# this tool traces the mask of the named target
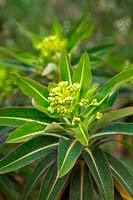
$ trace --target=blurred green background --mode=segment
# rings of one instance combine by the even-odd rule
[[[84,14],[89,13],[91,14],[90,20],[88,25],[93,24],[95,28],[93,33],[91,37],[81,42],[80,49],[81,50],[95,46],[105,44],[115,44],[119,47],[111,54],[115,57],[105,64],[102,69],[102,73],[106,71],[112,72],[111,76],[119,72],[122,68],[123,64],[128,65],[133,62],[133,30],[132,26],[133,14],[133,0],[74,0],[76,1],[68,0],[48,0],[50,1],[42,0],[0,0],[0,46],[12,48],[17,48],[21,50],[32,52],[33,48],[31,42],[21,34],[20,30],[17,28],[16,21],[27,27],[27,29],[37,33],[41,34],[43,28],[46,28],[46,32],[47,31],[51,30],[51,26],[55,20],[59,20],[61,23],[66,34],[71,28]],[[27,105],[28,100],[21,92],[18,96],[18,89],[13,85],[11,80],[8,75],[12,71],[16,70],[11,68],[7,68],[4,66],[0,66],[0,107],[4,106],[15,105]],[[115,108],[130,106],[132,101],[131,96],[131,89],[130,85],[127,85],[127,88],[120,93],[117,101],[114,107]],[[119,154],[122,148],[117,146],[116,149],[113,150],[115,154]],[[1,132],[2,137],[1,142],[5,141],[5,135]],[[127,137],[128,143],[132,145],[132,140]],[[124,150],[124,154],[128,157],[128,153]],[[116,67],[112,67],[111,64],[114,65],[115,62]],[[40,82],[40,77],[36,77]],[[0,58],[3,56],[0,52]],[[2,97],[4,102],[5,103],[1,102]],[[128,117],[127,121],[131,121]],[[13,89],[11,86],[12,83]]]
[[[67,32],[73,23],[77,21],[82,15],[89,12],[91,13],[91,17],[90,21],[95,25],[95,29],[93,34],[90,40],[86,42],[86,46],[90,47],[94,45],[105,43],[115,43],[119,45],[119,49],[117,51],[119,56],[126,58],[127,62],[131,62],[133,49],[133,42],[132,38],[133,32],[132,26],[133,8],[133,0],[82,0],[84,1],[76,0],[75,1],[69,0],[51,0],[47,1],[43,0],[0,0],[0,45],[11,47],[18,47],[24,49],[30,49],[30,45],[25,38],[21,35],[16,27],[15,20],[27,26],[29,30],[31,30],[37,33],[41,31],[42,26],[49,28],[54,20],[57,19],[61,22]]]

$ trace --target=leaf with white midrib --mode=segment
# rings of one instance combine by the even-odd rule
[[[128,170],[127,166],[122,163],[118,158],[116,158],[113,156],[109,154],[107,154],[107,158],[112,172],[112,174],[115,178],[129,194],[133,199],[133,173],[132,175],[131,171]]]
[[[73,78],[73,82],[78,83],[80,83],[81,87],[80,94],[79,98],[85,97],[83,96],[86,95],[87,90],[88,91],[91,81],[92,77],[90,67],[90,63],[89,58],[87,54],[88,53],[84,53],[82,57],[81,57],[78,65],[75,72],[74,71]]]
[[[25,94],[33,100],[34,100],[33,106],[36,107],[36,106],[41,107],[43,108],[43,112],[47,111],[48,103],[48,92],[47,88],[46,88],[42,85],[35,81],[34,81],[31,79],[17,75],[15,75],[15,79],[17,84],[19,87],[24,93]]]
[[[96,127],[94,127],[94,131],[99,129],[100,127],[104,126],[109,123],[115,120],[119,119],[123,117],[126,117],[132,115],[133,111],[133,107],[126,107],[128,108],[123,108],[118,110],[107,113],[105,113],[101,119],[97,121],[99,122],[96,123]]]
[[[66,175],[61,178],[58,178],[57,175],[57,164],[56,162],[52,164],[44,175],[44,177],[41,187],[39,194],[38,200],[42,200],[46,199],[47,200],[51,200],[58,199],[58,196],[59,198],[61,191],[62,193],[62,189],[67,181],[69,176],[69,174]]]
[[[51,119],[49,118],[43,113],[33,108],[25,108],[13,107],[11,108],[1,108],[0,111],[0,125],[15,126],[19,126],[24,124],[28,122],[35,122],[41,124],[48,125],[51,121]]]
[[[87,147],[83,153],[83,157],[90,170],[93,177],[94,178],[99,189],[100,195],[101,193],[101,198],[108,200],[113,199],[114,194],[113,187],[113,183],[111,174],[108,163],[107,162],[106,158],[104,154],[101,149],[95,149],[92,153]]]
[[[93,193],[93,189],[92,182],[88,168],[84,162],[81,162],[80,165],[77,166],[74,171],[72,175],[72,179],[70,185],[70,200],[89,200],[87,199],[92,200],[94,199]]]
[[[95,94],[97,95],[93,97],[96,98],[99,102],[101,104],[113,90],[119,87],[121,87],[119,86],[130,80],[133,78],[133,68],[128,68],[130,69],[127,69],[121,72],[115,76],[110,80],[106,83],[105,84],[100,90],[98,94]]]
[[[32,137],[36,137],[35,136],[40,134],[43,133],[44,133],[45,126],[43,125],[32,122],[28,123],[27,123],[22,126],[18,128],[10,134],[6,142],[10,143],[13,142],[13,143],[16,142],[22,142]]]
[[[48,168],[55,162],[55,157],[57,157],[53,154],[50,154],[48,153],[43,160],[42,159],[31,174],[24,188],[23,197],[25,199],[27,199],[28,196],[31,191],[37,182]]]
[[[61,138],[59,143],[58,154],[58,166],[59,170],[58,172],[58,176],[61,177],[71,170],[72,166],[73,167],[81,152],[82,148],[81,144],[75,139],[76,140],[70,140],[72,139],[67,140],[63,138]]]
[[[90,137],[90,139],[102,138],[105,137],[114,135],[119,134],[127,135],[132,136],[133,136],[133,123],[113,123],[113,124],[106,126],[97,133],[96,134],[92,134]]]
[[[24,143],[14,150],[4,158],[0,161],[0,174],[15,170],[16,169],[20,168],[43,156],[47,153],[52,151],[55,150],[58,144],[58,138],[51,136],[47,136],[44,135],[40,136],[36,137],[38,138],[33,138],[33,139],[29,141]]]
[[[72,85],[72,77],[71,79],[72,74],[72,70],[71,66],[69,62],[69,60],[65,52],[63,51],[61,54],[60,61],[60,65],[59,63],[60,67],[61,81],[68,81],[69,84]]]

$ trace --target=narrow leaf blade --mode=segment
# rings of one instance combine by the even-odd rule
[[[94,138],[96,139],[97,138],[102,138],[118,134],[129,135],[129,136],[133,136],[133,123],[114,123],[110,125],[108,125],[103,128],[97,133],[93,135],[89,138],[93,139],[91,138],[95,139]]]
[[[63,138],[61,138],[59,142],[58,157],[58,168],[59,172],[58,176],[61,177],[68,173],[72,168],[77,160],[81,152],[82,148],[81,144],[75,139],[76,140],[70,140],[72,139],[67,140]]]
[[[19,108],[15,107],[13,108],[1,108],[0,111],[0,125],[11,126],[20,126],[26,123],[31,122],[35,122],[41,124],[45,124],[43,125],[49,124],[50,120],[50,118],[49,118],[43,113],[33,108]]]
[[[105,156],[103,152],[99,149],[97,149],[92,152],[91,152],[87,147],[83,153],[83,157],[89,168],[96,182],[99,189],[99,191],[101,195],[104,199],[109,200],[114,198],[113,184],[110,170]]]
[[[37,135],[44,133],[44,130],[45,126],[40,124],[38,124],[34,122],[29,122],[31,123],[27,123],[22,126],[18,128],[14,131],[9,136],[6,142],[11,143],[15,143],[22,142],[28,140],[28,139],[36,136]]]
[[[111,170],[112,174],[115,178],[122,186],[125,190],[131,197],[132,199],[133,197],[133,175],[123,163],[118,159],[111,155],[107,154],[107,158],[110,165]]]
[[[22,91],[29,97],[33,99],[34,101],[33,105],[36,106],[37,103],[38,107],[40,105],[42,107],[47,108],[48,106],[48,101],[47,96],[48,98],[48,92],[47,88],[46,88],[42,85],[31,79],[17,75],[15,75],[15,79],[17,84]],[[46,110],[47,112],[47,109]]]
[[[118,88],[126,82],[132,79],[133,77],[133,68],[128,68],[130,69],[127,69],[121,72],[115,76],[110,80],[102,87],[100,91],[94,98],[95,98],[101,103],[105,100],[112,91]]]
[[[81,87],[80,96],[80,98],[84,96],[88,90],[92,79],[92,76],[90,68],[90,63],[89,58],[86,52],[81,58],[75,72],[73,76],[73,82],[78,83],[80,83]]]
[[[83,200],[94,200],[94,198],[92,182],[89,172],[86,166],[85,167],[85,163],[81,163],[80,167],[77,168],[74,173],[72,179],[70,186],[70,200],[78,200],[76,199]]]
[[[52,165],[51,165],[44,176],[44,178],[41,189],[40,191],[38,200],[42,200],[46,199],[49,200],[58,199],[58,195],[59,197],[61,192],[62,192],[62,188],[63,188],[67,180],[69,175],[67,175],[63,177],[58,179],[57,174],[57,164],[55,163]]]
[[[53,154],[47,154],[44,159],[39,162],[39,163],[33,171],[30,176],[24,188],[23,197],[25,199],[27,199],[29,194],[37,182],[48,168],[52,165],[55,160],[55,155]]]
[[[26,165],[43,156],[47,153],[53,151],[57,148],[58,142],[58,138],[51,136],[46,136],[42,135],[44,136],[38,136],[37,138],[33,138],[33,139],[21,145],[17,148],[0,161],[0,174],[6,173],[20,168]]]
[[[59,63],[60,67],[61,81],[68,81],[68,82],[71,86],[72,82],[72,69],[70,65],[69,60],[65,52],[63,51],[61,54],[60,61],[60,65]]]
[[[126,107],[128,108],[123,108],[118,110],[107,113],[105,113],[101,119],[97,122],[95,130],[97,130],[101,127],[115,120],[120,119],[120,118],[129,116],[133,114],[133,107]]]

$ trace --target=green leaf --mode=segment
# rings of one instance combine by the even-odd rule
[[[69,42],[68,43],[68,50],[71,54],[75,48],[80,41],[85,38],[90,37],[94,29],[94,26],[93,25],[89,25],[88,27],[88,22],[90,15],[91,14],[86,13],[88,14],[86,14],[82,17],[80,19],[72,28],[68,33],[67,36]]]
[[[46,125],[50,123],[51,122],[49,118],[43,113],[33,108],[17,108],[13,107],[15,108],[1,108],[0,111],[0,125],[11,126],[20,126],[26,123],[31,122],[35,122],[37,123]]]
[[[72,176],[72,180],[70,186],[70,200],[94,200],[94,198],[92,182],[89,172],[86,166],[85,167],[85,163],[81,163],[80,167],[77,168]]]
[[[15,143],[22,142],[28,140],[28,139],[36,136],[37,135],[44,133],[45,126],[40,124],[38,124],[34,122],[29,122],[31,123],[27,123],[22,126],[18,128],[14,131],[9,136],[6,142],[9,143]]]
[[[133,114],[133,107],[128,107],[126,108],[125,108],[114,111],[107,113],[106,112],[100,120],[98,120],[98,121],[96,125],[95,124],[94,132],[100,128],[101,127],[115,120],[120,119],[120,118],[129,116]]]
[[[13,67],[20,70],[28,72],[33,72],[31,73],[35,72],[36,69],[32,67],[32,69],[30,65],[29,67],[26,63],[26,65],[22,63],[19,61],[14,60],[10,59],[0,59],[0,65],[1,65],[7,68],[9,67]]]
[[[75,72],[73,76],[73,82],[81,83],[79,84],[81,85],[80,98],[81,98],[85,95],[89,88],[92,78],[90,67],[90,63],[88,55],[85,53],[84,53],[80,60]]]
[[[98,100],[100,104],[105,100],[112,91],[118,88],[124,84],[126,82],[132,79],[133,77],[133,70],[132,68],[128,68],[130,69],[127,69],[121,72],[115,76],[110,80],[102,87],[100,91],[94,98]]]
[[[93,47],[88,49],[87,52],[87,53],[92,54],[99,57],[103,57],[106,56],[113,51],[116,47],[116,45],[112,44],[105,44],[107,45],[102,45]]]
[[[92,97],[97,88],[98,88],[99,84],[96,83],[92,85],[92,86],[88,91],[85,97],[86,99],[90,100]]]
[[[23,199],[27,199],[29,194],[37,182],[48,168],[55,162],[55,157],[57,157],[53,154],[46,154],[45,158],[39,162],[39,163],[33,171],[30,176],[24,188],[23,197]]]
[[[103,152],[99,149],[97,149],[92,152],[87,148],[86,148],[83,153],[83,157],[89,168],[95,180],[102,198],[108,200],[112,200],[114,198],[113,185],[111,174],[106,158]]]
[[[26,64],[28,69],[30,65],[31,66],[37,69],[40,69],[41,66],[38,65],[40,65],[39,62],[38,57],[35,56],[29,53],[20,51],[20,50],[12,48],[8,48],[0,47],[0,52],[1,50],[4,54],[8,54],[7,55],[12,57],[18,60],[19,61],[20,61],[19,63],[16,61],[13,62],[17,64],[21,69],[23,65]],[[10,60],[3,60],[3,58],[0,62],[4,64],[4,65],[9,64],[7,65],[11,64],[10,65],[12,64],[13,68],[14,66],[12,62],[14,61]]]
[[[46,199],[49,200],[58,199],[58,198],[60,195],[64,186],[65,185],[69,175],[67,175],[63,177],[58,179],[57,174],[57,166],[55,162],[54,164],[50,166],[46,173],[45,173],[43,182],[41,188],[39,195],[39,196],[38,200],[42,200]]]
[[[120,160],[116,158],[111,155],[107,154],[108,162],[109,162],[112,173],[112,174],[115,178],[122,186],[129,195],[133,198],[133,174],[131,174],[131,173],[128,169]]]
[[[75,139],[76,140],[68,139],[60,138],[59,144],[58,155],[58,167],[59,173],[58,171],[58,176],[61,177],[68,173],[72,168],[76,162],[81,152],[82,148],[81,144]]]
[[[79,19],[79,20],[72,28],[68,33],[67,36],[69,39],[69,40],[76,35],[74,34],[77,33],[81,31],[88,21],[90,16],[90,14],[86,13],[88,14],[86,14]]]
[[[53,23],[53,25],[52,30],[53,34],[57,35],[61,38],[63,38],[63,30],[61,25],[58,20],[55,20]]]
[[[98,67],[104,64],[106,62],[101,59],[95,56],[93,56],[89,55],[90,61],[91,70],[92,69]],[[72,60],[72,66],[75,65],[77,65],[80,59],[81,55],[79,56],[78,56]]]
[[[47,96],[48,98],[48,92],[47,88],[46,88],[42,85],[28,78],[19,76],[20,75],[15,75],[15,79],[17,84],[22,91],[29,97],[33,99],[33,104],[36,108],[36,104],[37,105],[44,108],[43,111],[46,112],[44,111],[48,112],[47,111],[46,107],[48,107],[48,101]]]
[[[108,125],[103,128],[97,133],[91,136],[90,135],[90,139],[94,139],[106,137],[111,136],[117,134],[121,134],[126,135],[133,136],[133,123],[114,123],[110,125]]]
[[[20,194],[19,194],[21,190],[20,190],[19,186],[20,188],[20,186],[16,180],[14,180],[14,178],[9,175],[1,175],[0,178],[0,198],[1,200],[5,200],[3,198],[1,199],[1,195],[4,195],[4,197],[9,199],[12,200],[18,200],[20,196]]]
[[[42,37],[37,34],[34,33],[26,29],[28,28],[25,27],[21,24],[17,22],[16,23],[17,25],[22,34],[23,34],[29,39],[30,39],[34,47],[36,48],[37,45],[42,41]]]
[[[63,51],[61,54],[60,61],[60,65],[59,63],[60,67],[61,81],[68,81],[69,84],[72,85],[72,69],[70,65],[69,60],[65,52]]]
[[[44,136],[38,136],[37,138],[33,138],[33,139],[21,145],[17,148],[0,161],[0,174],[6,173],[20,168],[34,161],[43,156],[49,152],[53,151],[57,148],[58,142],[58,138],[56,137],[50,136],[46,136],[42,135]]]
[[[84,120],[84,121],[77,126],[78,127],[73,128],[74,131],[77,138],[80,142],[82,145],[87,146],[88,146],[88,139],[89,137],[87,129],[88,121],[89,120]]]
[[[120,90],[116,90],[114,91],[109,95],[108,102],[108,106],[111,106],[109,107],[113,106],[114,103],[116,99],[117,95],[119,91]]]

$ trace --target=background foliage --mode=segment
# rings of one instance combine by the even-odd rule
[[[16,21],[20,23],[35,33],[40,34],[45,30],[46,33],[50,33],[52,24],[55,19],[59,20],[65,33],[66,34],[80,18],[84,13],[92,13],[88,23],[95,26],[93,33],[90,38],[84,39],[74,54],[78,55],[84,50],[92,47],[104,44],[114,44],[118,47],[112,50],[114,51],[106,57],[104,57],[104,63],[99,67],[92,71],[94,78],[97,82],[104,83],[113,76],[132,64],[133,54],[132,56],[133,48],[133,42],[132,37],[133,33],[132,24],[133,15],[132,10],[133,4],[132,0],[95,0],[83,1],[77,0],[73,1],[69,0],[68,1],[62,0],[52,0],[48,1],[44,0],[0,0],[0,46],[11,48],[17,48],[34,54],[34,50],[30,41],[24,36],[16,25]],[[30,103],[27,97],[18,91],[18,89],[14,84],[14,82],[9,72],[19,72],[19,74],[31,76],[30,72],[26,72],[17,70],[13,67],[9,68],[2,64],[0,64],[0,107],[12,105],[26,105]],[[32,170],[32,165],[28,166],[15,172],[12,172],[7,175],[0,175],[0,198],[5,198],[5,194],[10,199],[14,198],[18,199],[27,178],[27,176]],[[131,157],[131,153],[132,151],[131,146],[133,142],[132,138],[120,136],[116,139],[123,141],[123,145],[119,143],[107,145],[103,145],[106,150],[108,150],[127,162],[128,166],[132,169],[133,165]],[[116,91],[117,100],[111,109],[119,109],[127,106],[131,106],[132,102],[132,83],[130,82],[120,89],[119,94]],[[17,145],[9,144],[3,145],[6,137],[7,137],[6,133],[11,129],[6,127],[1,127],[0,132],[0,156],[2,157],[12,150]],[[44,83],[45,79],[35,74],[34,79]],[[132,122],[132,117],[123,118],[123,122]],[[0,58],[7,58],[7,55],[0,51]],[[12,195],[10,192],[9,187],[12,187]],[[7,181],[9,183],[8,188],[6,185]],[[102,55],[98,55],[99,58]]]

